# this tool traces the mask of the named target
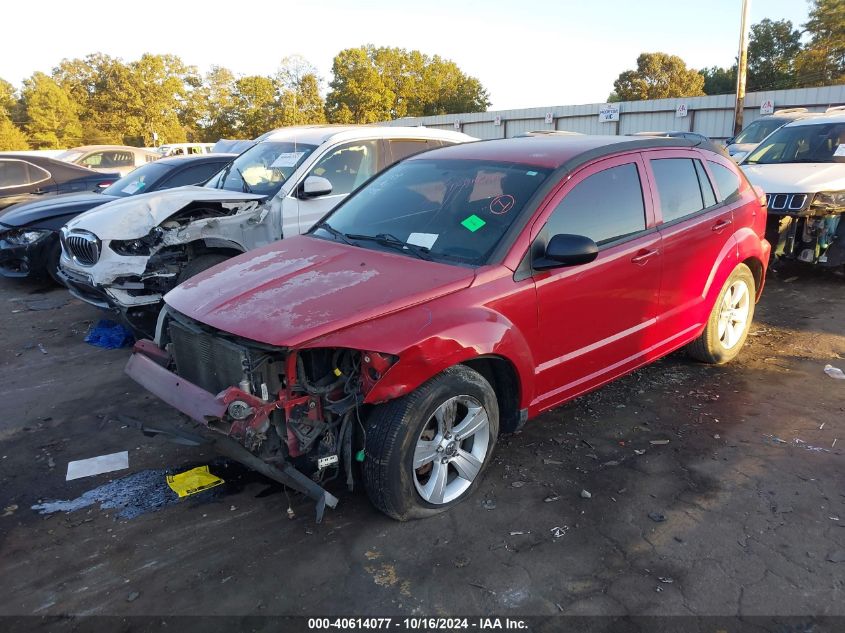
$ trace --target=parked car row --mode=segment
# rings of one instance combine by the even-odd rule
[[[75,296],[121,315],[141,336],[126,367],[127,374],[191,422],[182,426],[163,424],[153,410],[144,430],[190,442],[211,442],[222,452],[316,500],[318,516],[339,501],[326,485],[331,479],[362,484],[376,508],[399,520],[441,513],[472,494],[490,460],[500,432],[516,432],[532,417],[683,347],[699,362],[726,363],[738,354],[746,339],[769,263],[766,196],[723,151],[699,140],[667,136],[598,136],[535,133],[518,138],[478,142],[463,134],[422,128],[317,126],[273,131],[221,168],[201,186],[154,186],[153,167],[210,159],[215,155],[164,159],[141,168],[116,185],[125,194],[67,221],[60,234],[62,251],[58,274]],[[765,141],[748,159],[799,155],[785,139],[772,149]],[[816,153],[832,146],[832,128],[807,136]]]

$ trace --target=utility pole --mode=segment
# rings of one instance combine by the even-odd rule
[[[748,43],[748,34],[751,0],[742,0],[742,9],[741,28],[738,61],[737,78],[735,111],[733,135],[736,136],[742,130],[743,124],[744,105],[746,81],[747,55]]]

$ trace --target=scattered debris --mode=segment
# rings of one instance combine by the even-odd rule
[[[671,584],[675,581],[670,577],[658,577],[658,580],[662,583],[667,584]]]
[[[569,526],[558,526],[550,529],[550,533],[551,532],[554,539],[562,538],[569,530]]]
[[[38,342],[37,347],[42,354],[46,355],[49,353],[48,352],[42,343],[39,343]]]
[[[825,424],[826,423],[822,423],[819,427],[819,430],[822,430],[824,428]]]
[[[829,364],[827,364],[824,368],[825,373],[832,378],[836,379],[845,380],[845,373],[840,369]]]
[[[595,450],[595,448],[591,443],[584,439],[581,439],[581,442],[587,446],[592,450]]]
[[[483,585],[476,583],[468,583],[469,585],[483,590],[491,594],[492,595],[496,595],[496,592],[490,589]]]
[[[644,449],[634,449],[634,453],[637,455],[642,455],[646,453],[646,450]]]
[[[546,465],[563,465],[564,462],[558,460],[548,459],[543,459],[543,463]]]
[[[496,503],[495,499],[489,498],[485,498],[481,503],[482,507],[487,510],[492,510],[496,508]]]
[[[134,341],[132,334],[126,327],[119,323],[106,319],[102,319],[97,322],[89,331],[85,337],[84,341],[92,345],[106,349],[117,349],[131,345]]]
[[[655,589],[656,592],[662,592],[663,590],[663,588],[662,587],[658,585]]]
[[[18,508],[18,504],[14,504],[7,506],[3,509],[3,513],[2,515],[3,517],[7,516],[11,516]]]
[[[717,440],[721,438],[720,434],[714,434],[713,438]]]
[[[666,445],[670,443],[670,439],[660,439],[658,440],[650,440],[649,444],[654,445]]]
[[[650,512],[649,511],[648,516],[652,521],[657,522],[664,522],[666,519],[665,515],[655,512]]]
[[[117,452],[119,453],[108,454],[86,459],[69,462],[65,481],[69,481],[84,477],[96,475],[129,468],[128,455],[128,451]]]
[[[592,496],[590,492],[585,489],[582,489],[580,493],[581,498],[586,499],[590,499]]]
[[[55,298],[46,298],[37,300],[25,301],[25,304],[28,310],[35,311],[39,311],[59,309],[68,304],[68,298],[57,299]]]
[[[292,507],[289,505],[286,512],[289,520],[293,520],[297,517]],[[222,484],[222,479],[221,482]]]
[[[127,602],[132,602],[136,600],[140,595],[140,593],[136,591],[134,591],[129,593],[126,599]]]
[[[607,466],[611,467],[618,466],[621,462],[618,460],[611,460],[606,462],[605,462],[601,465],[603,466]]]
[[[510,536],[527,535],[531,533],[530,531],[510,531],[509,534]]]
[[[381,557],[381,553],[376,550],[369,550],[364,553],[365,558],[369,560],[373,560],[377,559]]]
[[[545,503],[549,503],[554,502],[560,500],[561,496],[559,494],[555,493],[554,494],[547,496],[544,500]]]
[[[520,488],[524,486],[526,482],[522,481],[514,481],[513,483],[512,481],[511,487],[516,488]]]

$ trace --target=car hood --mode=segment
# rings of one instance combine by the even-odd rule
[[[297,236],[277,242],[227,261],[202,273],[180,285],[166,295],[165,300],[169,306],[192,319],[237,336],[280,347],[295,347],[315,338],[448,294],[469,286],[474,277],[474,270],[422,260],[394,253],[370,250],[307,236]],[[373,341],[373,348],[378,350],[378,341]]]
[[[21,227],[34,223],[74,213],[82,213],[94,207],[116,199],[118,197],[90,192],[53,196],[15,205],[5,210],[0,216],[0,222],[8,226]]]
[[[102,239],[136,239],[147,235],[149,231],[193,202],[208,202],[235,203],[262,200],[267,196],[196,186],[187,186],[177,188],[120,198],[81,215],[67,223],[67,228],[90,231]]]
[[[821,191],[836,191],[845,189],[845,164],[839,163],[807,163],[757,164],[746,164],[742,163],[741,167],[752,184],[760,186],[767,193],[813,193]]]

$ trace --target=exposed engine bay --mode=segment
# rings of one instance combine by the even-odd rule
[[[828,200],[829,194],[768,194],[767,198],[768,206],[767,240],[772,244],[774,257],[796,260],[806,263],[830,267],[839,267],[845,265],[845,222],[841,221],[845,207],[840,200]]]
[[[220,416],[205,416],[202,421],[210,429],[231,438],[267,464],[289,464],[321,485],[343,476],[350,491],[354,486],[353,466],[363,445],[365,412],[363,398],[397,359],[387,354],[338,348],[320,348],[295,351],[277,348],[223,334],[171,310],[159,322],[159,362],[185,380],[211,394],[221,403]]]

